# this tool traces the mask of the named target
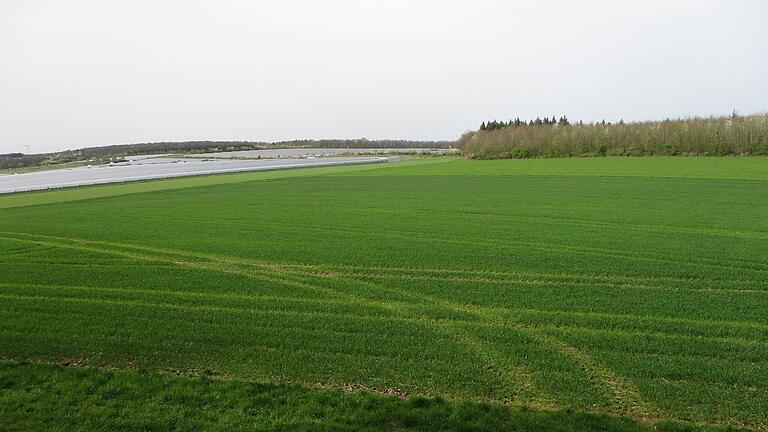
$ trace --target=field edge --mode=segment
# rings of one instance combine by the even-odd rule
[[[182,375],[146,370],[119,370],[0,359],[0,429],[9,431],[54,430],[303,430],[472,430],[483,431],[506,430],[549,431],[743,431],[753,430],[727,426],[701,425],[664,420],[651,423],[630,418],[570,410],[544,411],[492,402],[424,397],[395,397],[353,387],[343,388],[312,387],[301,384],[247,382],[208,376],[205,372],[195,375]]]

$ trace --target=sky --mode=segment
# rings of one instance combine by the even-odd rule
[[[265,141],[332,138],[451,140],[485,120],[567,115],[572,121],[625,121],[728,114],[735,109],[744,114],[768,111],[768,0],[523,1],[339,0],[241,0],[0,0],[0,152],[42,152],[121,143],[199,140],[242,140]]]

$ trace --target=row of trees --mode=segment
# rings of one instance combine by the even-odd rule
[[[735,114],[730,116],[702,118],[672,119],[648,122],[617,123],[613,124],[604,122],[570,124],[564,116],[555,123],[553,118],[545,122],[527,122],[514,120],[510,122],[484,123],[485,129],[464,134],[458,141],[458,145],[468,158],[483,159],[548,157],[595,156],[712,155],[768,155],[768,114],[741,116]]]
[[[527,122],[517,117],[513,120],[503,121],[492,120],[487,122],[482,123],[479,129],[481,131],[487,131],[501,129],[508,127],[538,126],[547,125],[560,125],[562,126],[570,124],[567,117],[563,116],[557,119],[553,115],[551,119],[545,116],[544,118],[538,117],[534,120],[530,120]]]

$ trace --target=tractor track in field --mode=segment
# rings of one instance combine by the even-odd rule
[[[489,307],[460,304],[454,301],[386,286],[365,279],[397,278],[402,279],[494,283],[529,283],[535,285],[594,285],[639,287],[637,283],[628,285],[632,281],[652,279],[668,281],[673,278],[617,278],[612,281],[610,276],[592,275],[585,281],[574,275],[540,273],[539,277],[558,277],[572,280],[553,280],[509,279],[509,275],[520,275],[513,272],[478,272],[463,270],[360,266],[306,265],[254,261],[232,257],[122,243],[97,241],[22,233],[2,232],[0,238],[30,243],[46,248],[65,248],[113,255],[150,263],[242,275],[254,280],[296,287],[339,299],[336,304],[354,304],[374,308],[396,315],[398,319],[409,319],[447,336],[475,352],[488,363],[488,370],[500,382],[503,398],[513,403],[525,402],[555,408],[557,403],[551,395],[542,394],[535,384],[534,372],[506,360],[502,352],[465,329],[459,320],[438,321],[415,318],[409,308],[413,304],[427,304],[448,313],[463,312],[476,317],[479,322],[500,323],[520,330],[550,350],[568,358],[577,363],[585,376],[607,394],[609,400],[602,410],[641,419],[659,419],[664,417],[663,413],[645,401],[629,379],[607,368],[585,352],[547,333]],[[351,292],[304,281],[307,277],[319,280],[328,279],[356,283],[378,292],[409,298],[414,302],[374,299],[358,294],[366,290]],[[203,309],[200,305],[161,304],[130,300],[122,303],[140,306]],[[109,303],[110,300],[54,297],[59,300]],[[207,306],[210,310],[243,312],[249,309]],[[653,285],[640,285],[641,288],[666,288]],[[418,276],[418,272],[431,273],[435,276]],[[22,296],[2,295],[3,298],[25,298]],[[384,273],[370,273],[381,269],[386,269]],[[738,293],[744,290],[719,290]],[[41,296],[27,296],[31,299]],[[243,300],[251,298],[243,295]]]
[[[768,279],[736,279],[720,280],[688,278],[669,276],[634,276],[595,274],[580,274],[524,271],[509,272],[440,268],[431,268],[384,266],[328,264],[307,264],[270,262],[213,254],[116,242],[112,242],[11,232],[0,232],[0,237],[10,240],[30,242],[55,247],[61,247],[63,243],[71,243],[69,248],[76,248],[75,245],[88,245],[80,250],[122,255],[134,259],[143,259],[130,251],[143,251],[153,253],[147,257],[167,256],[179,256],[189,259],[202,260],[279,269],[306,269],[315,272],[318,277],[324,272],[351,271],[361,273],[368,272],[374,274],[379,271],[383,277],[392,274],[415,273],[414,277],[430,277],[418,275],[428,273],[459,275],[473,275],[469,280],[480,282],[490,282],[508,279],[512,282],[529,280],[533,277],[544,278],[599,281],[621,283],[618,281],[635,282],[664,281],[688,283],[699,282],[713,282],[755,284],[765,285],[768,292]],[[107,248],[98,248],[99,244]],[[457,276],[457,280],[461,280],[461,276]],[[638,286],[646,285],[634,283]],[[46,239],[52,241],[46,243]]]
[[[447,318],[423,316],[406,316],[358,314],[324,311],[316,312],[296,311],[276,309],[278,302],[295,303],[310,305],[350,305],[350,300],[341,297],[337,299],[271,295],[252,295],[181,291],[171,291],[159,289],[121,288],[94,286],[1,283],[0,289],[9,288],[29,290],[68,291],[152,296],[163,298],[190,299],[210,299],[240,301],[247,302],[249,307],[221,306],[230,310],[264,315],[309,316],[350,318],[370,320],[393,320],[409,322],[420,322],[424,321],[443,325],[456,324],[485,327],[500,328],[508,327],[509,318],[490,318],[482,321],[463,319],[456,317]],[[768,343],[742,337],[704,336],[670,332],[612,329],[605,329],[580,325],[535,323],[538,329],[549,330],[587,331],[629,336],[646,336],[668,338],[687,338],[692,340],[701,339],[752,346],[758,346],[768,351]],[[555,312],[524,308],[505,308],[499,311],[489,307],[482,310],[508,313],[527,312],[552,314]],[[196,308],[206,305],[153,302],[153,304]],[[253,308],[254,304],[268,304],[271,310]],[[695,356],[716,359],[723,357],[706,356]],[[400,302],[405,308],[412,303]],[[574,313],[560,312],[569,315],[579,315]],[[615,318],[628,318],[624,316],[611,316]],[[60,299],[67,296],[55,296]]]
[[[644,401],[637,390],[628,378],[619,375],[602,366],[594,359],[585,353],[559,339],[519,322],[510,320],[497,314],[476,306],[464,305],[437,297],[420,294],[414,295],[417,299],[448,310],[469,312],[482,319],[487,317],[496,320],[504,321],[513,327],[521,330],[541,344],[559,353],[574,359],[581,367],[584,373],[601,385],[611,394],[611,404],[606,407],[608,411],[618,414],[628,415],[642,419],[661,418],[660,413]],[[502,378],[510,379],[518,385],[521,377],[525,379],[522,386],[525,391],[535,386],[531,373],[520,373],[519,368],[502,363],[505,367],[501,373],[496,373]],[[497,362],[503,362],[505,357],[494,348],[490,353],[490,359]],[[558,406],[552,402],[553,395],[546,395],[544,401],[539,400],[540,404]],[[399,290],[388,288],[378,285],[382,289],[397,292],[401,294],[413,294]]]
[[[366,266],[336,265],[288,264],[262,261],[162,248],[71,238],[20,233],[0,232],[0,237],[30,243],[40,244],[52,247],[71,249],[121,256],[135,260],[165,265],[193,268],[203,268],[241,275],[249,271],[259,270],[259,274],[290,274],[300,276],[316,277],[318,272],[333,277],[364,277],[364,274],[340,272],[334,273],[341,269],[363,270],[368,269],[384,269],[396,272],[443,272],[443,269]],[[768,329],[768,325],[741,321],[709,320],[659,316],[652,318],[672,322],[700,324],[716,324],[720,325],[730,323],[764,329]],[[517,273],[458,270],[447,270],[446,273],[468,273],[504,275],[517,275]],[[599,314],[587,313],[608,318],[622,318],[635,315],[599,313]],[[565,276],[564,274],[523,272],[519,274],[532,275],[553,276]],[[611,279],[613,276],[589,275],[589,280]],[[656,279],[645,277],[640,278],[620,276],[619,280],[641,280]],[[672,278],[662,277],[658,280],[687,281],[689,282],[696,279]],[[144,252],[128,252],[123,249],[131,249]],[[146,254],[146,252],[156,252],[161,255]],[[108,248],[111,244],[122,249]],[[752,280],[741,280],[745,283],[752,283]],[[320,291],[330,294],[327,288]],[[230,266],[216,266],[223,263]],[[328,274],[322,270],[328,268]],[[725,290],[738,292],[743,290]],[[310,272],[302,271],[311,268]],[[577,279],[581,276],[573,275]]]
[[[166,266],[171,266],[207,269],[242,275],[250,271],[258,270],[260,274],[288,274],[315,277],[320,273],[327,277],[365,277],[357,273],[345,274],[345,272],[334,273],[339,269],[385,269],[397,272],[442,272],[443,269],[364,266],[336,265],[288,264],[262,261],[162,248],[71,238],[20,233],[0,232],[0,238],[45,245],[52,247],[71,249],[121,256],[135,260]],[[749,322],[718,320],[708,320],[674,317],[654,316],[653,320],[662,320],[671,322],[701,324],[716,324],[721,325],[730,323],[763,329],[768,329],[768,325]],[[519,273],[458,270],[447,270],[446,273],[474,273],[481,274],[514,275]],[[634,315],[620,314],[594,313],[587,312],[583,314],[614,318],[636,317]],[[565,274],[524,272],[525,275],[562,276]],[[655,279],[646,277],[640,278],[620,276],[624,280],[642,280]],[[658,280],[670,280],[691,281],[696,279],[671,278],[662,277]],[[612,278],[612,276],[590,275],[590,279]],[[142,252],[128,252],[123,249],[134,249]],[[312,269],[311,273],[295,269]],[[146,254],[146,252],[156,252],[161,255]],[[113,245],[122,249],[103,247]],[[330,294],[327,288],[320,291]],[[230,266],[216,266],[223,263]],[[329,273],[323,272],[325,268],[329,269]],[[557,313],[554,311],[545,311],[549,313]],[[746,283],[752,280],[741,280]],[[648,318],[642,316],[636,318]],[[571,314],[578,312],[567,312]]]
[[[297,267],[291,264],[272,263],[249,266],[275,269],[281,268],[292,274],[320,278],[334,278],[340,276],[350,276],[377,279],[386,279],[424,281],[455,282],[525,286],[544,286],[599,287],[623,289],[665,290],[674,291],[726,293],[731,294],[768,294],[768,286],[764,289],[744,288],[722,288],[706,286],[697,287],[675,286],[664,284],[646,284],[634,282],[626,278],[595,277],[591,276],[582,277],[576,276],[568,278],[551,278],[544,273],[538,279],[534,274],[521,273],[519,278],[497,277],[478,277],[451,275],[435,276],[410,274],[412,272],[376,272],[372,269],[343,270],[330,267],[313,266],[300,270],[290,270]],[[189,264],[183,261],[167,262],[156,262],[152,264],[123,260],[101,260],[94,262],[51,261],[34,259],[23,259],[15,262],[19,264],[51,265],[81,267],[92,267],[113,265],[117,263],[124,266],[137,266],[165,268],[173,266],[184,266]],[[736,280],[735,283],[754,284],[764,283],[761,281]],[[15,254],[5,254],[5,258],[25,253],[21,251]],[[426,274],[434,271],[426,269]],[[649,283],[655,280],[646,278]]]
[[[200,305],[196,304],[183,304],[154,301],[84,297],[71,297],[55,295],[0,294],[0,298],[8,300],[19,300],[80,303],[100,305],[130,306],[151,309],[170,309],[190,311],[206,311],[282,317],[331,318],[340,318],[378,322],[398,321],[416,324],[438,325],[457,330],[461,325],[476,328],[500,328],[519,329],[523,327],[497,322],[480,322],[457,319],[375,315],[369,315],[357,313],[283,310],[262,310],[245,307]],[[344,331],[301,326],[267,325],[262,324],[248,327],[269,330],[298,330],[304,332],[322,334],[326,333],[342,335],[374,335],[370,332],[360,331]],[[704,359],[725,360],[725,358],[700,355],[687,355],[683,354],[669,355],[638,353],[638,355],[652,355],[688,361],[695,361]],[[463,339],[460,343],[493,348],[495,346],[484,343],[476,345],[477,338],[472,336],[471,340]],[[443,339],[456,341],[456,334],[452,332],[440,332]],[[731,341],[761,346],[765,349],[766,343],[745,341]],[[539,330],[562,329],[562,327],[540,326]],[[706,381],[705,383],[712,385],[729,386],[730,384]],[[570,355],[578,356],[578,352],[562,347]],[[768,393],[768,386],[759,388]],[[587,331],[592,331],[591,327],[583,329]],[[693,382],[689,380],[678,380],[682,382]],[[752,363],[744,359],[743,363]]]
[[[255,273],[247,269],[248,264],[231,259],[236,265],[218,262],[172,260],[168,255],[184,255],[174,251],[160,251],[160,256],[146,253],[109,249],[104,242],[90,242],[77,239],[43,236],[11,234],[11,237],[26,239],[33,243],[55,246],[70,247],[125,256],[135,259],[151,261],[169,261],[180,266],[247,275],[252,278],[273,283],[282,283],[331,294],[346,296],[349,302],[387,310],[399,315],[410,316],[401,303],[379,300],[372,300],[356,294],[298,281],[292,279],[295,275],[284,269],[267,269],[267,273],[275,273],[279,278],[264,276],[264,271]],[[611,395],[609,405],[604,407],[607,411],[643,419],[660,418],[659,413],[644,401],[629,380],[605,368],[587,354],[552,336],[517,322],[509,323],[562,355],[570,357],[580,365],[584,373]],[[472,334],[450,325],[451,334],[461,343],[487,358],[491,372],[501,382],[504,389],[504,398],[513,401],[535,402],[550,407],[556,406],[549,396],[540,395],[536,388],[530,371],[526,371],[522,365],[510,365],[501,353]],[[421,302],[425,302],[451,312],[460,311],[471,313],[481,318],[489,316],[505,322],[509,319],[475,306],[466,306],[443,299],[390,288],[383,285],[349,279],[385,292],[412,297]],[[142,249],[120,244],[121,248]],[[433,331],[442,327],[432,324]],[[152,307],[152,303],[136,303]],[[502,371],[494,370],[499,364]],[[92,247],[93,243],[102,247]],[[11,233],[3,233],[5,237]]]
[[[543,252],[570,253],[601,257],[611,259],[630,259],[667,264],[672,263],[699,266],[715,267],[727,270],[744,270],[764,273],[768,273],[768,261],[757,261],[727,257],[710,258],[685,255],[668,252],[635,251],[631,252],[609,248],[577,246],[566,244],[546,242],[511,240],[502,240],[491,238],[486,238],[473,235],[471,240],[464,240],[437,234],[424,235],[424,232],[397,231],[382,229],[376,229],[375,236],[380,237],[435,242],[473,246],[481,245],[508,248],[524,248]],[[311,234],[326,233],[334,233],[364,235],[368,236],[373,235],[369,230],[311,225],[298,226],[274,221],[259,221],[260,226],[304,232]],[[235,222],[201,220],[195,222],[218,225],[235,225]],[[190,219],[168,218],[172,220],[188,222],[196,218]],[[750,237],[760,240],[768,239],[768,233],[764,236]],[[131,216],[126,219],[146,219],[146,217]],[[694,231],[690,234],[701,234]]]

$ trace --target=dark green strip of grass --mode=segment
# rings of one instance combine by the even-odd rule
[[[399,399],[370,392],[345,392],[339,389],[316,389],[291,385],[264,384],[215,380],[205,376],[183,377],[138,371],[124,372],[70,368],[55,365],[3,362],[0,366],[0,430],[11,431],[53,430],[168,431],[207,430],[244,431],[278,430],[333,431],[356,430],[387,431],[401,430],[424,431],[488,431],[511,430],[538,431],[674,431],[735,430],[703,428],[688,424],[665,422],[654,424],[640,423],[630,419],[570,411],[542,412],[477,402],[422,398]]]

